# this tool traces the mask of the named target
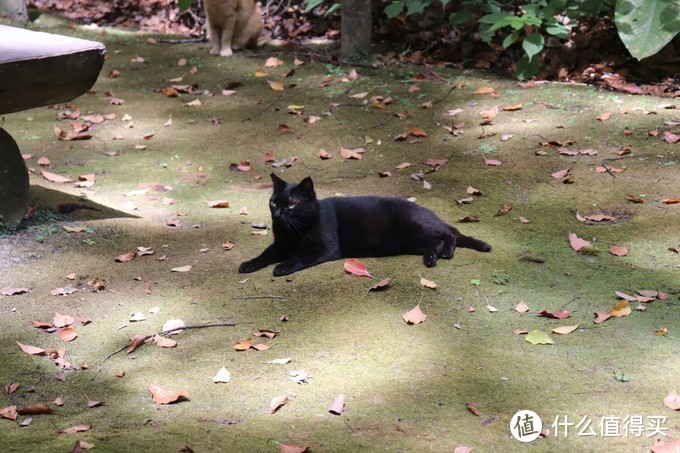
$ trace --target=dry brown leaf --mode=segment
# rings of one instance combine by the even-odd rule
[[[81,425],[76,425],[72,427],[61,430],[58,431],[59,434],[74,434],[79,432],[83,432],[87,431],[91,429],[91,425],[83,424],[79,424]]]
[[[282,81],[277,81],[279,80],[275,81],[270,81],[269,84],[270,88],[275,91],[284,91],[284,85]]]
[[[177,346],[178,342],[169,338],[157,335],[156,334],[153,338],[152,336],[152,341],[158,346],[164,348],[172,348]]]
[[[250,340],[249,338],[240,342],[238,341],[235,342],[233,348],[238,351],[244,351],[250,349],[252,345]]]
[[[65,328],[64,328],[59,331],[59,337],[65,342],[69,342],[77,338],[77,333],[74,328],[69,327]]]
[[[676,390],[671,390],[667,396],[663,400],[663,404],[667,407],[673,410],[680,410],[680,396]]]
[[[597,324],[604,322],[612,316],[610,312],[595,312],[596,318],[593,322]]]
[[[69,177],[64,177],[55,173],[50,172],[43,169],[41,171],[43,178],[51,182],[60,183],[67,183],[72,181]]]
[[[24,352],[30,355],[41,355],[45,354],[45,350],[34,346],[28,345],[23,344],[19,342],[16,342],[19,346],[23,352]]]
[[[474,94],[495,94],[496,92],[495,88],[489,87],[480,87],[474,91]]]
[[[191,270],[193,266],[191,265],[187,265],[183,266],[177,267],[171,269],[171,272],[176,272],[183,273],[191,271]]]
[[[552,173],[551,176],[558,179],[564,178],[569,175],[570,171],[571,171],[572,167],[569,167],[569,168]]]
[[[342,415],[344,411],[344,404],[345,400],[344,395],[340,394],[336,398],[332,405],[329,409],[329,412],[334,415]]]
[[[522,299],[519,304],[515,307],[515,311],[522,314],[530,310],[528,306]]]
[[[340,152],[341,156],[345,159],[354,159],[359,160],[363,159],[363,157],[362,153],[365,151],[364,148],[347,149],[347,148],[340,147]]]
[[[591,244],[591,243],[580,238],[574,233],[569,233],[568,235],[569,243],[573,250],[578,251],[584,247],[592,245]]]
[[[149,389],[152,393],[153,399],[156,404],[169,404],[177,402],[181,400],[182,398],[187,399],[189,398],[188,393],[186,389],[182,389],[178,391],[172,391],[156,385],[150,383]]]
[[[0,418],[4,418],[12,420],[16,420],[18,416],[17,407],[15,406],[7,406],[9,407],[4,407],[0,408]]]
[[[612,113],[610,112],[606,112],[597,116],[597,120],[602,121],[606,121],[611,117]]]
[[[616,317],[620,317],[627,316],[633,312],[629,306],[629,301],[624,299],[613,307],[609,312],[612,316]]]
[[[404,314],[402,318],[406,323],[410,325],[419,324],[426,320],[426,315],[421,311],[419,304]]]
[[[368,291],[382,290],[387,288],[391,282],[391,278],[385,278],[369,288]]]
[[[49,414],[53,413],[52,408],[44,404],[32,404],[34,405],[29,405],[17,410],[18,414],[23,415],[30,415]]]
[[[421,276],[420,281],[420,283],[421,285],[431,289],[435,289],[437,288],[437,284],[434,282],[430,280],[426,279]]]
[[[7,296],[15,295],[20,294],[27,293],[29,290],[29,288],[19,288],[9,287],[5,287],[0,290],[0,294]]]
[[[564,326],[553,329],[552,332],[563,335],[566,335],[571,333],[577,329],[581,325],[579,324],[575,324],[577,325],[569,326]]]
[[[329,159],[333,156],[321,148],[317,151],[317,155],[320,159],[325,160]]]
[[[619,256],[623,257],[628,255],[629,251],[625,245],[611,245],[609,249],[609,250],[612,255]]]
[[[136,255],[135,252],[128,252],[130,253],[123,254],[116,257],[115,260],[117,262],[121,262],[123,263],[131,261],[135,258]]]
[[[288,402],[288,396],[286,395],[281,395],[283,396],[278,396],[273,398],[270,402],[269,406],[269,410],[271,414],[275,413],[278,409]]]
[[[343,266],[345,271],[355,276],[363,276],[373,278],[373,276],[368,272],[366,267],[361,261],[357,259],[352,258],[346,260]]]

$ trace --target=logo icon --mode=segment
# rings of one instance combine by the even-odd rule
[[[521,410],[513,415],[510,424],[510,430],[513,437],[520,442],[532,442],[538,438],[542,429],[542,422],[539,416],[535,412],[528,410]]]

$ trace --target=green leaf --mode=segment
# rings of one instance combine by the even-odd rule
[[[422,13],[425,9],[426,3],[420,0],[406,0],[407,9],[406,16],[407,16],[418,13]]]
[[[502,44],[504,48],[508,49],[507,48],[519,39],[520,35],[520,31],[516,31],[511,34],[507,36],[504,40]]]
[[[482,24],[494,24],[502,20],[505,20],[516,17],[506,12],[498,12],[496,13],[488,14],[479,18],[478,22]]]
[[[537,33],[532,33],[525,38],[522,44],[522,46],[527,56],[530,60],[543,49],[544,45],[544,38],[541,34]]]
[[[546,21],[545,28],[546,32],[551,35],[555,36],[562,39],[569,39],[569,29],[565,26],[561,24],[554,18],[551,18]]]
[[[310,0],[306,2],[306,5],[304,11],[306,13],[312,10],[323,3],[325,1],[323,0]]]
[[[449,19],[449,23],[453,25],[458,25],[466,22],[474,16],[468,11],[461,11],[451,15]]]
[[[471,285],[476,286],[480,286],[481,282],[479,279],[471,279],[470,281]]]
[[[667,43],[671,41],[680,30],[680,5],[677,0],[617,0],[615,10],[615,22],[619,36],[632,56],[640,60],[655,54],[661,50]]]
[[[178,4],[180,13],[185,11],[188,10],[193,2],[193,0],[178,0]]]
[[[333,13],[334,11],[342,9],[341,8],[341,3],[334,3],[326,12],[323,16],[327,16]]]
[[[540,66],[540,59],[536,58],[537,59],[530,60],[525,54],[516,64],[516,77],[520,80],[525,80],[529,79],[539,72]]]
[[[525,340],[535,345],[540,344],[554,344],[554,341],[550,338],[548,334],[542,331],[538,330],[533,330],[526,335]]]
[[[388,5],[384,10],[385,15],[390,19],[399,16],[402,12],[404,8],[404,3],[400,1],[395,1]]]

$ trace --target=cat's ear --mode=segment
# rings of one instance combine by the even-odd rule
[[[315,195],[313,183],[311,177],[306,177],[298,184],[297,188],[297,192],[309,199],[314,199],[316,195]]]
[[[277,193],[283,191],[287,185],[286,181],[278,177],[275,173],[271,173],[271,178],[273,182],[274,186],[274,192]]]

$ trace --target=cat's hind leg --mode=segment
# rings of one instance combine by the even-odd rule
[[[208,36],[210,43],[210,49],[209,53],[212,55],[219,55],[221,50],[221,38],[222,32],[221,28],[213,24],[208,19]]]
[[[445,234],[443,240],[441,251],[438,258],[447,259],[452,259],[455,251],[457,242],[457,238],[455,234],[446,232],[449,234]]]

